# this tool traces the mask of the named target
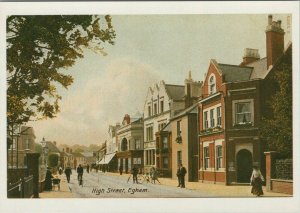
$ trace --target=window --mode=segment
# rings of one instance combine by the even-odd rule
[[[205,169],[209,168],[209,157],[210,159],[209,154],[209,147],[204,147],[204,167]]]
[[[183,164],[182,163],[182,151],[177,151],[177,165]]]
[[[214,115],[214,109],[211,109],[210,112],[210,127],[214,127],[215,126]]]
[[[169,161],[168,157],[163,157],[163,168],[168,168]]]
[[[164,128],[166,124],[164,123],[159,123],[158,126],[158,130],[160,131]]]
[[[181,121],[177,121],[177,136],[180,136],[181,134]]]
[[[153,139],[153,126],[150,126],[146,128],[146,141],[152,141]]]
[[[148,117],[152,116],[151,115],[151,108],[152,107],[148,106]]]
[[[204,112],[204,129],[207,129],[208,127],[208,112],[206,112],[208,111]]]
[[[216,169],[219,170],[217,169],[222,168],[222,146],[216,146]]]
[[[162,142],[162,148],[168,148],[168,138],[165,136],[164,135]]]
[[[235,120],[236,124],[250,123],[251,121],[251,115],[250,106],[250,102],[240,102],[235,104],[236,115]]]
[[[221,126],[221,107],[217,107],[217,126]]]
[[[133,158],[133,164],[141,164],[141,158]]]
[[[157,104],[155,102],[154,107],[154,115],[158,114],[157,113]]]
[[[209,79],[209,94],[212,94],[216,92],[216,87],[215,78],[213,74]]]
[[[30,140],[28,139],[26,139],[26,147],[25,145],[26,148],[24,149],[30,149]]]
[[[161,108],[160,112],[163,113],[164,109],[164,101],[160,101],[160,110]]]
[[[141,141],[137,139],[135,141],[135,148],[136,150],[141,149]]]

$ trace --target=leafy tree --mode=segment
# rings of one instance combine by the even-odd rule
[[[73,66],[76,60],[83,57],[83,50],[86,48],[90,49],[97,53],[106,54],[103,46],[105,43],[114,44],[115,33],[111,23],[111,17],[108,15],[103,17],[92,15],[60,15],[58,16],[11,16],[7,17],[6,33],[7,39],[7,117],[8,130],[15,125],[19,125],[27,122],[31,120],[46,118],[53,118],[59,111],[59,101],[61,98],[57,91],[57,86],[60,85],[66,89],[73,83],[73,76],[63,73],[67,68]]]
[[[278,151],[281,157],[292,157],[292,145],[293,141],[292,122],[292,63],[286,63],[286,62],[279,65],[275,71],[273,76],[271,79],[277,88],[275,94],[270,97],[268,103],[271,110],[271,116],[264,117],[262,120],[261,131],[261,136],[266,139],[266,148],[271,151]]]
[[[51,153],[50,155],[49,153],[48,159],[48,163],[47,163],[49,167],[54,167],[58,166],[58,162],[59,156],[57,154]]]

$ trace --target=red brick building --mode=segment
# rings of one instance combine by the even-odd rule
[[[281,21],[276,22],[272,20],[272,16],[269,16],[266,31],[266,39],[267,57],[260,59],[258,50],[246,48],[243,61],[240,65],[219,64],[216,60],[211,60],[209,66],[202,89],[202,100],[199,101],[198,113],[199,119],[199,180],[205,182],[229,184],[236,183],[249,183],[253,165],[259,165],[263,171],[264,165],[264,155],[263,157],[264,145],[258,133],[264,105],[264,87],[266,86],[264,80],[276,62],[284,52],[284,32],[281,26]]]

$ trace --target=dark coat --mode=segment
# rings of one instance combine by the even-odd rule
[[[185,167],[181,167],[180,172],[181,176],[185,176],[187,172],[187,171]]]
[[[78,175],[79,174],[83,174],[83,167],[78,167],[77,170]]]
[[[176,177],[180,177],[181,175],[180,167],[177,171],[176,175],[178,176]]]
[[[65,173],[67,176],[72,174],[71,168],[70,167],[66,167],[68,168],[65,168]]]

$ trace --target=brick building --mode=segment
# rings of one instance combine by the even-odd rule
[[[239,65],[220,64],[215,60],[211,60],[208,69],[203,86],[202,100],[200,100],[199,105],[199,180],[206,182],[229,184],[234,183],[249,183],[253,164],[259,166],[264,169],[264,158],[263,153],[265,145],[259,136],[259,127],[262,115],[262,111],[264,106],[264,88],[266,85],[264,80],[272,68],[274,64],[284,52],[284,32],[281,26],[281,21],[276,22],[272,20],[272,16],[269,16],[266,31],[266,41],[267,57],[260,59],[258,50],[247,48],[243,58],[243,62]]]

